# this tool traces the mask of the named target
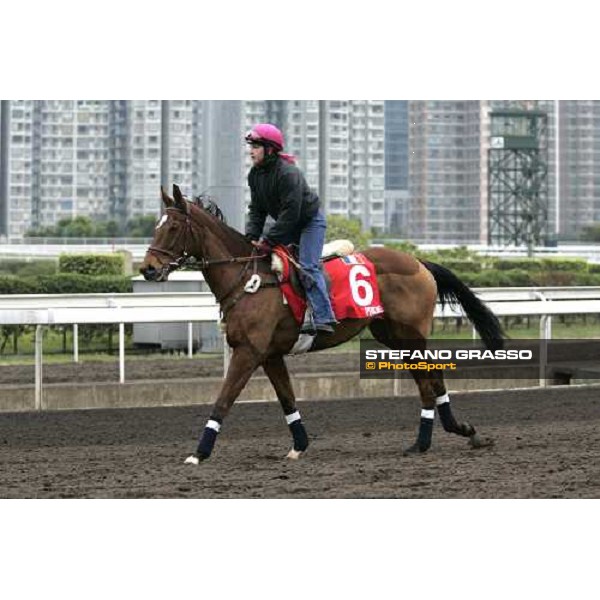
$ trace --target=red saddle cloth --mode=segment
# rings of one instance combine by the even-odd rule
[[[380,300],[374,265],[362,253],[353,254],[328,260],[324,264],[324,268],[330,280],[330,299],[334,314],[337,320],[350,319],[361,319],[383,315],[384,310]],[[302,325],[307,303],[305,298],[293,288],[290,275],[292,267],[287,249],[277,246],[273,251],[283,260],[283,272],[280,276],[280,286],[297,322]]]

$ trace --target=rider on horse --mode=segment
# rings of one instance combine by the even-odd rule
[[[299,261],[304,275],[303,279],[308,301],[312,309],[314,324],[317,330],[329,333],[334,331],[332,325],[337,324],[329,299],[323,274],[320,267],[320,261],[326,230],[326,219],[320,207],[320,199],[309,187],[300,169],[296,166],[294,157],[282,153],[284,141],[281,131],[272,124],[257,124],[244,138],[250,146],[250,155],[253,165],[248,175],[248,181],[251,192],[251,201],[249,207],[249,216],[246,228],[246,237],[251,240],[261,253],[269,254],[275,245],[299,244]],[[265,236],[262,232],[268,214],[276,221]]]

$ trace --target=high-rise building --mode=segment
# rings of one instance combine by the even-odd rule
[[[61,219],[80,215],[123,222],[137,216],[160,212],[159,186],[177,183],[187,195],[206,193],[215,197],[233,226],[243,230],[249,193],[245,178],[251,166],[243,136],[254,123],[273,122],[283,130],[287,140],[286,150],[295,153],[310,185],[321,193],[327,212],[360,219],[365,227],[384,228],[386,221],[384,202],[384,121],[383,101],[174,101],[138,100],[134,101],[3,101],[0,143],[0,226],[7,237],[22,237],[29,228],[55,224]]]
[[[105,219],[110,215],[109,195],[109,103],[105,101],[41,101],[35,105],[34,131],[36,159],[33,164],[34,182],[33,198],[35,226],[53,225],[62,219],[83,216]]]
[[[559,209],[559,235],[570,238],[580,235],[587,226],[594,222],[600,222],[600,101],[565,100],[559,102],[559,171],[560,204]]]
[[[363,228],[382,231],[386,228],[384,198],[385,176],[384,111],[384,101],[351,101],[351,131],[349,143],[351,153],[350,172],[350,216],[361,219]]]
[[[286,141],[286,150],[294,155],[307,180],[308,185],[325,199],[327,191],[320,191],[319,168],[319,101],[290,101],[282,102],[288,105],[286,110],[280,107],[278,114],[286,114],[286,120],[275,124],[280,125]]]
[[[127,218],[133,218],[144,215],[159,214],[160,210],[160,191],[163,155],[163,124],[162,103],[158,100],[137,100],[129,102],[123,108],[126,112],[125,117],[122,123],[123,151],[125,158],[125,186],[123,200]],[[116,163],[113,168],[118,169]]]
[[[385,101],[384,107],[385,117],[385,208],[386,216],[385,220],[387,232],[403,236],[409,235],[406,225],[409,196],[408,184],[409,152],[408,101],[402,100]]]
[[[318,192],[323,200],[326,212],[360,220],[365,228],[372,227],[382,229],[385,225],[384,194],[384,122],[383,101],[330,101],[285,101],[283,106],[270,106],[273,115],[279,115],[286,140],[287,149],[296,156],[310,186]]]
[[[8,190],[9,156],[7,150],[9,146],[8,142],[9,132],[9,118],[8,113],[10,109],[10,103],[5,100],[0,100],[0,240],[6,239],[9,227],[8,206]]]
[[[0,132],[0,235],[4,235],[8,238],[21,237],[31,225],[33,212],[32,205],[34,179],[32,167],[33,161],[34,115],[34,106],[32,101],[2,101]]]
[[[198,168],[195,179],[197,188],[192,191],[196,194],[202,192],[214,198],[222,209],[230,225],[240,230],[244,230],[246,207],[249,201],[249,190],[245,181],[251,165],[244,139],[245,134],[253,124],[266,121],[266,101],[200,101],[200,105],[196,110],[197,115],[202,115],[202,126],[198,121],[197,130],[201,132],[201,146],[202,150],[196,152],[195,164]]]
[[[114,217],[123,220],[146,215],[158,215],[161,209],[160,192],[161,183],[168,189],[175,182],[187,193],[192,193],[194,179],[196,135],[200,133],[197,125],[198,113],[193,101],[136,100],[127,102],[117,101],[112,103],[111,112],[111,205]]]
[[[409,101],[409,190],[410,198],[407,217],[407,228],[413,240],[430,242],[471,243],[479,241],[481,216],[480,207],[481,196],[480,103],[476,101]]]
[[[128,190],[129,178],[129,161],[128,163],[130,137],[128,133],[129,108],[130,103],[126,101],[111,101],[109,113],[109,159],[110,163],[109,174],[109,202],[111,218],[121,223],[126,222],[129,216]]]
[[[193,101],[187,100],[162,101],[163,109],[163,132],[167,130],[167,136],[163,135],[163,141],[162,158],[163,162],[162,171],[162,178],[167,182],[175,182],[182,188],[192,193],[193,175],[192,164],[193,166],[194,126],[193,120],[194,114]]]
[[[490,147],[490,112],[505,110],[534,110],[547,112],[548,118],[548,172],[547,177],[549,230],[554,230],[555,214],[555,118],[553,101],[517,101],[494,100],[488,101],[408,101],[409,129],[408,139],[409,151],[409,189],[404,231],[412,240],[431,243],[487,243],[489,215],[488,182],[488,151]]]

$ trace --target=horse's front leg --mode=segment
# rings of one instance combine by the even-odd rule
[[[292,434],[293,440],[293,446],[286,458],[293,459],[298,459],[303,452],[308,448],[309,443],[307,434],[296,406],[295,395],[291,383],[288,370],[284,360],[282,356],[274,356],[267,359],[263,364],[263,368],[275,390],[285,416],[286,421]]]
[[[202,460],[208,459],[213,450],[217,435],[225,418],[229,412],[235,400],[239,395],[253,373],[260,364],[260,357],[252,347],[244,345],[234,349],[225,379],[208,421],[200,438],[196,453],[186,459],[185,464],[197,464]]]

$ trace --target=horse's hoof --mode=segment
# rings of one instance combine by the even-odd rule
[[[462,435],[466,437],[471,437],[476,435],[476,431],[474,427],[470,424],[466,422],[462,424]]]
[[[424,449],[419,446],[417,442],[411,446],[403,451],[403,456],[411,456],[419,454],[423,454],[428,451],[429,447]]]
[[[489,447],[493,446],[495,442],[492,438],[481,437],[475,433],[469,439],[469,444],[471,448],[476,449],[482,448]]]
[[[198,455],[193,454],[189,456],[185,459],[184,464],[188,464],[197,465],[199,464],[201,460]]]
[[[293,447],[288,453],[286,457],[287,459],[292,460],[298,460],[304,452],[296,450]]]

